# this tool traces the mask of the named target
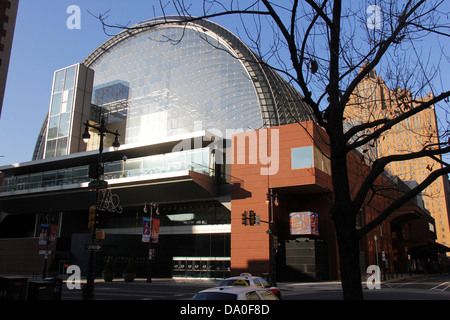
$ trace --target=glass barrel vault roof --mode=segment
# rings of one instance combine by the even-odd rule
[[[201,20],[186,22],[180,16],[146,21],[123,31],[112,37],[91,53],[82,63],[95,71],[94,81],[93,108],[113,108],[113,112],[125,121],[125,132],[121,136],[123,143],[151,144],[153,140],[193,131],[219,129],[224,135],[226,129],[235,129],[251,130],[314,119],[311,110],[302,100],[302,96],[276,72],[262,62],[240,39],[224,28],[208,20]],[[110,95],[117,91],[117,84],[120,84],[122,93],[127,93],[119,98]],[[103,99],[103,95],[108,95],[108,100]],[[98,105],[98,101],[103,101],[104,105]]]
[[[83,63],[95,71],[94,88],[112,81],[120,81],[129,85],[129,92],[125,143],[145,143],[156,137],[164,137],[203,129],[254,129],[312,119],[310,109],[301,101],[301,96],[275,72],[262,64],[256,56],[236,37],[225,29],[214,23],[204,20],[186,23],[180,18],[170,18],[169,23],[165,20],[151,20],[137,25],[114,36],[94,51]]]

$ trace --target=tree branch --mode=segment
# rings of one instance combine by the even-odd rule
[[[409,3],[405,6],[405,8],[403,12],[398,19],[398,23],[396,27],[392,33],[386,40],[382,41],[378,44],[379,49],[375,56],[373,60],[366,65],[353,80],[349,85],[343,95],[341,100],[341,104],[345,106],[349,100],[350,97],[356,87],[364,78],[380,61],[390,46],[397,41],[398,36],[403,29],[407,26],[407,19],[426,1],[424,0],[418,2],[415,6],[408,11],[407,10]]]
[[[387,121],[382,127],[378,129],[367,135],[364,139],[348,144],[346,148],[347,152],[351,150],[355,149],[375,139],[379,138],[381,134],[391,129],[395,125],[433,105],[438,102],[441,101],[450,96],[450,91],[446,91],[435,97],[426,102],[421,103],[419,106],[413,108],[397,117]],[[354,129],[352,135],[346,134],[347,141],[355,134],[358,132]],[[350,131],[358,126],[355,126],[348,131]]]
[[[413,159],[425,157],[430,157],[443,154],[450,152],[450,146],[445,147],[447,148],[427,150],[425,148],[420,151],[406,154],[393,155],[377,159],[374,163],[372,169],[363,182],[355,196],[353,202],[355,208],[360,208],[364,202],[365,199],[368,193],[381,173],[384,172],[384,168],[391,162],[408,160]]]
[[[387,208],[376,218],[367,224],[357,231],[357,235],[359,239],[361,238],[373,229],[379,225],[386,219],[394,212],[425,189],[439,177],[446,174],[450,174],[450,167],[445,167],[440,169],[433,171],[424,181],[414,188],[405,193],[400,197],[396,200]]]

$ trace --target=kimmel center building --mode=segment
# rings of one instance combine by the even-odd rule
[[[55,266],[59,274],[64,274],[68,265],[79,265],[84,276],[87,272],[90,251],[96,250],[95,274],[100,277],[107,261],[111,261],[119,278],[129,260],[133,260],[138,277],[146,277],[151,263],[151,277],[222,278],[244,272],[276,275],[277,280],[292,281],[339,279],[336,237],[328,212],[333,197],[325,134],[315,123],[311,110],[302,100],[302,96],[278,74],[266,65],[237,37],[219,25],[205,20],[187,23],[178,18],[148,20],[119,33],[102,44],[83,61],[55,71],[48,114],[42,126],[31,161],[1,167],[0,216],[0,274],[42,275],[45,269]],[[378,229],[361,241],[362,269],[377,263],[388,273],[422,270],[424,261],[437,258],[446,248],[435,243],[434,221],[417,198],[396,212]],[[366,166],[355,152],[349,161],[354,161],[355,182]],[[402,181],[386,174],[381,182],[408,189]],[[360,215],[361,224],[376,213],[368,206]],[[96,206],[96,224],[88,226],[91,206]],[[107,134],[100,136],[97,128],[103,124]],[[382,207],[387,200],[380,197],[376,203]]]

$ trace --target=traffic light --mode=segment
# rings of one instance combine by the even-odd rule
[[[97,162],[89,165],[89,169],[88,174],[89,178],[94,179],[99,179],[100,176],[104,174],[103,165]]]
[[[247,225],[247,211],[244,211],[242,214],[242,223],[243,225]]]
[[[256,215],[254,211],[252,210],[250,210],[249,215],[249,223],[251,226],[255,225],[256,219]]]
[[[89,215],[88,228],[90,229],[94,229],[95,227],[96,222],[97,218],[96,219],[97,214],[97,210],[96,206],[91,206],[89,209]]]
[[[277,249],[279,244],[278,240],[278,236],[274,236],[274,248]]]

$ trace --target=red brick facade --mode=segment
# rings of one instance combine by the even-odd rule
[[[256,131],[256,137],[249,133],[238,133],[233,138],[232,188],[231,221],[231,267],[233,275],[244,271],[259,274],[271,272],[269,225],[265,222],[270,220],[270,206],[265,203],[267,194],[270,189],[277,194],[279,205],[273,207],[273,233],[278,239],[279,244],[296,239],[289,232],[289,213],[296,211],[312,211],[319,214],[319,239],[327,244],[328,256],[329,279],[339,279],[337,246],[333,221],[327,216],[332,202],[332,189],[328,158],[320,154],[328,154],[326,143],[326,134],[311,122],[305,122],[300,124],[293,124]],[[426,212],[411,202],[393,214],[381,227],[377,227],[361,240],[361,250],[362,268],[376,263],[376,252],[386,259],[384,264],[388,272],[406,272],[407,251],[415,244],[435,241],[435,236],[427,227],[435,222]],[[377,184],[385,186],[391,200],[387,199],[383,196],[375,196],[369,206],[365,207],[362,212],[362,223],[370,221],[378,214],[378,210],[389,204],[400,192],[393,190],[394,186],[390,180],[381,177]],[[291,148],[314,146],[314,166],[308,168],[292,169]],[[354,191],[362,180],[364,171],[369,169],[357,154],[349,154],[349,164],[350,178]],[[259,226],[246,226],[242,224],[242,212],[254,210],[263,222]],[[276,170],[275,159],[268,165],[260,151],[266,141],[267,136],[268,156],[278,154],[278,170]],[[272,167],[273,171],[271,175],[263,175],[261,169]],[[256,153],[260,157],[256,160],[248,157]],[[245,162],[236,155],[242,156],[245,151]],[[244,148],[243,136],[247,136]],[[373,239],[377,234],[377,242]]]

